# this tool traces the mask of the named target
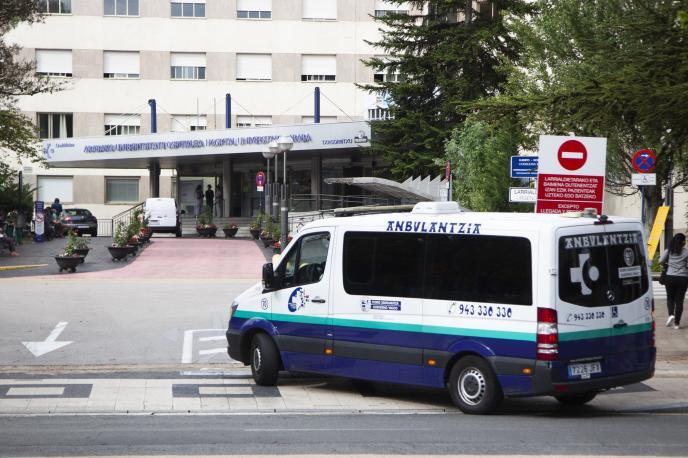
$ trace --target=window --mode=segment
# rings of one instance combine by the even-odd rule
[[[200,116],[192,115],[176,115],[172,117],[171,126],[171,132],[185,132],[202,130],[206,130],[207,126],[207,120],[205,115]]]
[[[191,2],[180,0],[171,0],[171,17],[188,17],[205,18],[205,0],[195,0]]]
[[[301,81],[336,81],[336,56],[332,55],[302,55],[302,68]]]
[[[105,114],[104,131],[104,135],[132,135],[140,133],[141,115],[129,115]]]
[[[526,305],[532,304],[531,251],[529,239],[515,237],[380,233],[368,232],[346,232],[344,240],[344,287],[347,294],[419,298]]]
[[[249,80],[268,81],[272,79],[272,56],[269,54],[237,54],[237,80]]]
[[[205,80],[206,62],[206,55],[203,53],[171,53],[171,79],[196,80]]]
[[[281,283],[280,288],[283,288],[316,283],[321,280],[325,270],[329,248],[330,237],[330,233],[319,233],[303,236],[298,243],[288,254],[284,262],[280,264],[280,272],[278,273],[281,278]]]
[[[41,201],[52,203],[55,198],[59,198],[61,203],[68,203],[73,202],[73,177],[57,177],[37,176],[38,200]]]
[[[63,114],[41,113],[38,114],[39,134],[41,139],[65,138],[73,137],[73,114]]]
[[[336,123],[337,121],[337,117],[335,116],[320,116],[320,122],[321,124],[328,123]],[[302,119],[302,123],[306,124],[310,124],[314,123],[314,117],[312,116],[303,116]]]
[[[402,234],[380,233],[346,232],[344,242],[344,286],[347,293],[353,295],[395,296],[402,297],[422,297],[424,258],[424,234]]]
[[[646,293],[649,286],[647,278],[647,264],[642,250],[643,238],[641,232],[608,232],[610,233],[582,234],[561,237],[559,241],[559,296],[561,300],[584,307],[600,307],[631,302]]]
[[[272,0],[237,0],[237,18],[242,19],[271,19]]]
[[[39,12],[43,13],[52,14],[71,14],[71,0],[38,0],[38,8]]]
[[[127,78],[135,79],[140,77],[140,57],[139,52],[119,51],[104,51],[103,56],[103,74],[104,78],[113,79],[129,79]]]
[[[532,305],[532,280],[531,245],[528,239],[520,237],[448,235],[428,235],[425,274],[425,298],[431,299],[526,305]]]
[[[40,75],[66,77],[72,77],[72,50],[46,50],[36,49],[36,73]]]
[[[388,68],[384,70],[377,70],[374,76],[374,82],[379,83],[386,82],[390,82],[394,83],[398,82],[402,82],[403,80],[402,76],[398,69]]]
[[[303,11],[302,18],[306,20],[337,20],[337,0],[303,0]]]
[[[395,14],[408,14],[410,7],[409,3],[404,3],[398,4],[393,2],[382,0],[375,0],[375,17],[382,17],[390,13]]]
[[[112,178],[106,177],[106,203],[134,203],[139,201],[139,178]]]
[[[394,119],[394,116],[390,112],[388,108],[385,108],[377,106],[368,109],[367,115],[367,119],[373,121],[387,120]]]
[[[139,0],[104,0],[104,15],[109,16],[139,16]]]
[[[271,116],[237,116],[236,127],[257,127],[272,126],[272,120]]]

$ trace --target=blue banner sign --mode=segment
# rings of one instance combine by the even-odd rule
[[[537,178],[538,166],[538,156],[511,156],[511,178]]]

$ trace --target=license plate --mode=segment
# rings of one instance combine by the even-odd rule
[[[568,373],[569,377],[579,377],[583,379],[587,379],[590,378],[591,374],[601,373],[602,371],[600,362],[590,362],[592,363],[572,364],[568,365]]]

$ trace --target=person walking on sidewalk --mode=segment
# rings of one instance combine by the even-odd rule
[[[683,304],[688,286],[688,250],[686,247],[686,236],[681,233],[677,233],[672,239],[667,250],[660,257],[659,263],[668,265],[667,270],[665,286],[667,294],[667,304],[669,317],[666,323],[668,327],[672,325],[674,329],[680,329],[680,323],[683,310]]]
[[[212,187],[209,183],[205,192],[206,205],[210,208],[211,216],[214,208],[214,193],[212,189]]]

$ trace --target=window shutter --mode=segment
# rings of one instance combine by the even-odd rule
[[[337,19],[337,0],[303,0],[303,12],[302,17],[306,19]]]
[[[246,80],[272,80],[272,59],[270,54],[237,54],[237,79]]]
[[[198,116],[194,115],[173,115],[171,123],[171,132],[187,132],[191,130],[191,126],[207,127],[207,120],[205,115]]]
[[[37,72],[42,73],[61,73],[72,74],[72,50],[36,50],[36,58]]]
[[[375,10],[400,11],[406,11],[410,10],[410,4],[406,2],[399,4],[390,1],[380,0],[375,0]]]
[[[206,3],[206,0],[171,0],[171,3]]]
[[[110,114],[105,114],[105,118],[104,125],[129,126],[141,126],[141,115]]]
[[[104,73],[123,74],[140,74],[140,60],[138,52],[112,51],[105,51],[103,57]]]
[[[176,67],[176,66],[183,67],[206,67],[206,55],[203,53],[171,53],[171,66]]]
[[[336,56],[332,55],[302,55],[302,75],[336,75]]]
[[[272,11],[272,0],[237,0],[237,11]]]
[[[73,202],[73,181],[72,177],[38,177],[38,201],[53,202],[55,198],[59,198],[62,203],[69,203]]]

